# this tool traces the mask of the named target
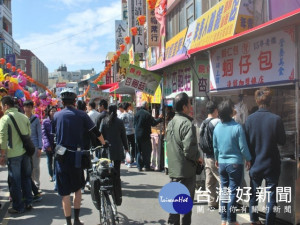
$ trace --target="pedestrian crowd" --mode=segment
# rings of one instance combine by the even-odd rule
[[[90,189],[89,174],[86,170],[86,177],[82,166],[77,164],[78,160],[78,151],[88,150],[101,145],[108,148],[108,157],[113,163],[117,176],[115,184],[121,193],[120,167],[122,162],[127,164],[128,168],[137,167],[139,171],[149,171],[154,170],[150,167],[151,153],[151,143],[150,139],[151,127],[162,122],[161,116],[155,120],[148,111],[148,105],[146,101],[134,115],[134,109],[131,103],[125,102],[118,105],[113,104],[109,105],[107,101],[103,99],[99,102],[92,100],[87,103],[81,100],[76,101],[77,95],[70,89],[61,91],[62,109],[55,106],[47,106],[46,117],[40,120],[37,116],[33,114],[34,102],[30,100],[24,102],[22,106],[17,105],[13,97],[7,95],[2,97],[1,104],[3,113],[0,122],[0,139],[1,153],[0,164],[8,166],[8,183],[12,205],[8,212],[12,214],[18,214],[32,209],[33,202],[42,201],[42,192],[40,188],[40,158],[43,152],[46,156],[49,176],[49,181],[54,183],[53,189],[62,197],[63,210],[68,225],[73,224],[78,225],[83,224],[79,219],[81,196],[86,186]],[[29,135],[35,148],[34,155],[28,155],[22,135]],[[70,196],[74,192],[74,222],[71,221],[71,205]],[[121,205],[122,197],[120,193],[117,200],[117,205]],[[20,131],[20,136],[11,118],[12,116]],[[125,160],[125,154],[130,156],[130,160]],[[100,158],[101,154],[96,156]]]
[[[237,199],[237,194],[238,188],[242,187],[242,183],[244,176],[244,165],[249,172],[251,193],[249,205],[249,209],[251,225],[262,224],[257,211],[258,201],[256,194],[261,186],[263,180],[265,180],[266,189],[269,194],[266,205],[269,210],[266,211],[266,219],[265,224],[270,225],[274,225],[276,216],[274,209],[276,205],[276,189],[278,185],[280,173],[280,156],[278,145],[285,145],[286,137],[284,126],[281,118],[269,111],[273,94],[269,88],[265,87],[255,91],[255,98],[258,108],[246,119],[244,125],[237,122],[236,115],[233,102],[228,98],[217,105],[214,101],[209,101],[206,106],[208,116],[202,123],[200,127],[199,138],[199,147],[204,154],[204,163],[198,149],[196,129],[193,123],[193,118],[189,116],[191,111],[191,105],[190,100],[187,94],[183,93],[178,94],[174,100],[175,117],[168,124],[166,133],[169,176],[172,182],[180,182],[190,191],[191,197],[194,200],[195,190],[195,184],[197,164],[201,163],[205,164],[205,180],[206,192],[209,196],[208,205],[209,209],[219,209],[222,225],[238,225],[236,214],[236,210],[238,206]],[[168,224],[185,225],[190,225],[192,211],[182,216],[180,221],[180,214],[169,214]],[[219,188],[219,192],[215,191]],[[225,197],[229,195],[229,199]]]
[[[112,162],[117,175],[116,185],[120,194],[117,200],[119,206],[122,202],[120,168],[122,163],[126,163],[128,168],[137,167],[138,171],[152,171],[151,162],[152,145],[151,140],[151,127],[155,126],[163,121],[161,114],[156,119],[149,113],[149,106],[147,102],[143,102],[139,109],[135,109],[131,103],[110,104],[105,100],[85,102],[77,99],[77,95],[70,89],[61,91],[62,109],[52,105],[47,107],[45,118],[40,119],[33,114],[34,102],[30,100],[25,101],[22,107],[18,106],[12,97],[4,94],[1,99],[2,112],[0,122],[0,143],[1,149],[0,164],[8,166],[8,183],[12,205],[8,212],[14,214],[23,213],[27,210],[31,210],[33,202],[42,200],[40,188],[40,158],[43,152],[47,158],[47,164],[50,182],[54,182],[54,188],[62,198],[62,205],[67,224],[79,225],[84,224],[79,219],[81,200],[85,187],[90,187],[88,172],[84,173],[81,163],[81,151],[96,147],[101,145],[108,149],[108,157]],[[281,118],[269,111],[273,94],[269,88],[262,88],[255,92],[255,100],[258,106],[258,110],[252,113],[243,124],[236,122],[233,102],[229,99],[223,101],[218,105],[213,101],[208,101],[206,106],[207,112],[207,118],[201,123],[198,142],[196,128],[190,115],[192,111],[190,99],[186,93],[180,93],[175,97],[173,109],[167,106],[165,121],[167,125],[165,138],[166,142],[168,162],[168,169],[171,182],[179,182],[187,187],[194,200],[196,184],[196,172],[198,165],[205,165],[205,185],[209,195],[208,208],[213,209],[220,209],[222,225],[237,225],[236,213],[237,201],[237,189],[241,186],[244,175],[244,165],[249,172],[251,189],[250,214],[252,224],[262,224],[253,208],[258,205],[255,194],[264,179],[270,195],[267,205],[271,210],[276,204],[276,190],[280,174],[280,157],[277,145],[285,144],[285,131]],[[187,225],[191,224],[192,211],[184,215],[174,214],[169,215],[168,224]],[[32,156],[28,154],[23,138],[24,135],[30,135],[35,151]],[[275,224],[275,212],[269,210],[266,215],[266,224],[270,225]],[[216,191],[219,186],[223,195],[230,193],[230,202],[218,201],[220,193]],[[74,198],[74,222],[71,221],[71,193],[75,193]],[[201,156],[199,149],[204,153],[204,160]],[[98,159],[102,156],[98,153]]]

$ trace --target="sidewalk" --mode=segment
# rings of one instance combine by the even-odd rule
[[[169,182],[169,177],[161,172],[138,172],[136,168],[128,168],[124,165],[121,166],[121,175],[123,191],[123,201],[122,206],[118,207],[118,211],[120,215],[120,225],[162,225],[167,224],[168,213],[162,210],[158,201],[158,194],[163,185]],[[0,168],[0,199],[2,203],[2,208],[0,211],[0,225],[36,225],[61,225],[65,223],[65,219],[62,211],[61,202],[61,197],[57,193],[53,191],[54,183],[49,182],[46,162],[46,158],[42,156],[41,163],[41,188],[44,193],[42,202],[34,203],[34,209],[23,214],[15,215],[11,215],[6,212],[9,206],[7,189],[7,168]],[[217,211],[210,212],[206,205],[196,203],[193,208],[192,225],[216,225],[221,224],[220,216]],[[80,213],[82,221],[87,225],[94,225],[99,224],[99,213],[93,205],[89,191],[87,191],[83,195],[82,207]],[[238,214],[238,220],[240,224],[249,225],[248,214]]]

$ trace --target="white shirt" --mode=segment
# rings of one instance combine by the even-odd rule
[[[94,123],[95,125],[97,121],[98,116],[99,118],[100,113],[94,109],[92,109],[92,110],[88,112],[88,115]]]

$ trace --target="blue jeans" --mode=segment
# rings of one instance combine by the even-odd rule
[[[30,158],[27,154],[24,154],[24,155],[16,157],[10,158],[8,158],[8,174],[10,182],[10,192],[13,202],[13,208],[18,211],[20,211],[24,210],[24,203],[22,200],[23,195],[25,199],[25,205],[27,206],[31,204],[33,198],[32,193],[31,178],[32,168]]]
[[[53,179],[54,173],[53,169],[54,165],[53,161],[54,155],[55,154],[51,151],[46,151],[47,158],[48,172],[49,174]]]
[[[225,197],[220,199],[221,205],[221,209],[219,210],[221,213],[221,217],[222,221],[226,221],[230,223],[235,222],[236,222],[236,200],[237,188],[240,187],[242,181],[243,175],[243,164],[234,164],[220,163],[219,166],[219,171],[221,183],[221,187],[223,191],[227,187],[230,195],[225,201]]]
[[[279,176],[277,175],[273,175],[275,176],[269,176],[255,177],[257,176],[250,177],[251,192],[251,196],[249,204],[249,210],[251,222],[255,222],[259,220],[258,212],[254,212],[257,210],[253,210],[258,204],[257,198],[256,196],[257,188],[261,186],[263,178],[264,179],[266,180],[266,190],[270,193],[269,196],[270,201],[267,204],[266,221],[265,225],[274,225],[275,223],[276,214],[273,210],[274,206],[276,206],[277,205],[276,200],[276,188],[278,185]],[[267,200],[268,198],[268,193],[266,198]]]

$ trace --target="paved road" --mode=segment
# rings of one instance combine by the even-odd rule
[[[128,168],[122,164],[122,168],[123,204],[118,209],[121,219],[119,224],[126,225],[160,225],[167,224],[167,220],[168,214],[162,210],[158,202],[158,194],[162,186],[169,181],[168,176],[160,172],[138,172],[136,168]],[[11,215],[6,212],[9,206],[6,180],[7,178],[7,168],[0,168],[0,199],[2,203],[2,208],[0,211],[0,225],[61,225],[65,223],[65,219],[63,213],[61,205],[61,197],[53,190],[54,184],[48,181],[48,177],[45,155],[41,160],[41,188],[44,193],[42,202],[34,203],[34,209],[23,214],[17,215]],[[196,204],[193,209],[192,225],[216,225],[221,223],[219,213],[208,211],[206,204],[202,205]],[[99,224],[99,214],[92,202],[89,191],[86,191],[83,197],[82,206],[80,214],[82,220],[87,225],[95,225]],[[243,214],[238,217],[240,224],[248,224],[247,215]]]

